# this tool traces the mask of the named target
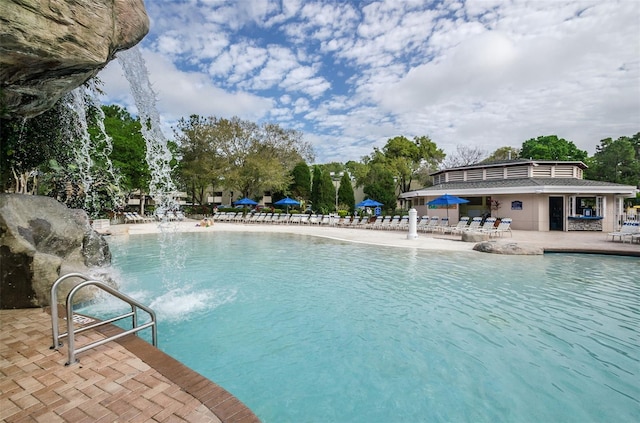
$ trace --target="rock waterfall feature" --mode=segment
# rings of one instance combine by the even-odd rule
[[[120,51],[134,47],[149,31],[149,20],[142,0],[1,0],[0,5],[0,117],[12,119],[33,117],[49,109],[63,96],[81,85],[97,74]],[[87,214],[81,210],[72,210],[52,198],[47,197],[15,194],[0,194],[0,308],[36,307],[49,305],[51,284],[61,275],[73,272],[94,275],[99,267],[110,264],[111,258],[106,240],[91,228]],[[67,295],[62,291],[60,299]]]
[[[0,308],[25,308],[49,305],[51,284],[61,275],[73,272],[92,274],[92,268],[110,264],[111,256],[106,241],[90,227],[88,217],[83,210],[70,209],[51,197],[16,194],[0,194],[0,274]]]
[[[97,74],[119,51],[135,46],[149,31],[149,20],[142,0],[2,0],[0,5],[0,114],[4,117],[31,117],[50,109],[58,99]]]

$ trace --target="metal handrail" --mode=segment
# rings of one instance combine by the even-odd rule
[[[57,350],[63,344],[59,341],[64,337],[68,337],[68,355],[69,359],[66,365],[77,363],[76,354],[101,345],[147,328],[152,328],[152,344],[157,347],[157,328],[156,315],[154,311],[130,297],[120,292],[101,281],[91,280],[86,276],[78,273],[71,273],[61,277],[53,283],[51,294],[51,304],[53,345],[51,348]],[[73,317],[73,298],[78,291],[87,286],[95,286],[131,305],[131,311],[116,317],[89,325],[75,331]],[[80,348],[75,349],[75,334],[99,327],[128,317],[132,318],[132,329],[111,336],[88,344]],[[84,280],[73,288],[69,293],[66,300],[67,324],[67,332],[59,335],[57,301],[57,287],[64,280],[71,277],[78,277]],[[137,308],[141,309],[150,315],[151,321],[138,326]]]

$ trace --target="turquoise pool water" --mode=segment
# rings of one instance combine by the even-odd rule
[[[159,319],[159,348],[227,389],[253,410],[263,422],[640,422],[640,261],[636,258],[585,255],[503,256],[466,252],[456,253],[387,248],[290,235],[243,233],[144,235],[112,239],[110,243],[122,290],[156,309]],[[92,310],[104,314],[111,304],[93,305]]]

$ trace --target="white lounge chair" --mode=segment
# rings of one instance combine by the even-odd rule
[[[505,232],[509,232],[512,237],[513,235],[510,226],[512,222],[512,218],[502,218],[498,226],[488,230],[490,236],[501,236]]]
[[[471,232],[478,231],[481,225],[482,221],[482,217],[473,217],[471,221],[468,226],[464,227],[463,230],[465,232]]]
[[[625,238],[629,237],[630,243],[633,239],[633,236],[640,233],[640,222],[634,221],[625,221],[619,231],[613,232],[608,233],[608,236],[611,236],[611,241],[614,241],[617,236],[623,243]]]
[[[442,219],[441,217],[439,224],[437,225],[433,228],[433,232],[439,232],[444,233],[449,227],[449,218],[447,217],[443,217]]]
[[[398,229],[399,224],[401,217],[400,215],[394,215],[390,222],[388,226],[385,227],[385,229],[392,230]]]
[[[423,231],[424,229],[428,224],[430,220],[429,216],[425,215],[420,218],[420,219],[417,223],[417,228],[416,226],[417,231]]]
[[[494,226],[497,219],[492,217],[488,217],[487,219],[486,217],[484,224],[483,224],[476,230],[483,233],[488,233],[490,234],[495,228]]]
[[[432,216],[430,219],[428,224],[423,228],[423,232],[433,232],[435,227],[437,226],[439,221],[439,217],[435,216]]]
[[[380,226],[379,226],[374,229],[386,229],[389,227],[392,217],[388,215],[383,217],[379,216],[376,218],[381,220],[381,222]]]
[[[366,228],[368,225],[369,216],[364,216],[355,226],[357,228]]]
[[[460,233],[464,231],[469,221],[469,217],[464,216],[466,217],[461,217],[456,226],[450,226],[442,231],[444,232],[442,233],[446,233],[455,234]]]

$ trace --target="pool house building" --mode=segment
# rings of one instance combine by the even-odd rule
[[[403,193],[399,198],[405,207],[414,207],[420,215],[444,217],[448,215],[451,224],[455,224],[461,216],[477,216],[508,217],[513,219],[512,228],[522,230],[545,231],[598,231],[609,232],[617,229],[624,218],[624,199],[634,197],[639,189],[635,186],[583,179],[583,172],[587,167],[582,161],[556,161],[519,159],[445,169],[432,173],[433,186]],[[428,206],[428,202],[444,194],[454,195],[466,199],[468,203],[448,206],[448,211],[442,206]]]

